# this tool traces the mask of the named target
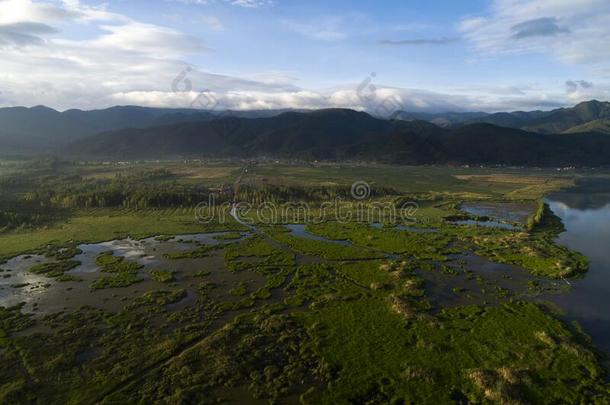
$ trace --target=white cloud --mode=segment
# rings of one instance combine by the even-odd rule
[[[587,87],[580,84],[571,92],[560,83],[554,93],[536,87],[457,88],[434,92],[417,89],[401,89],[375,83],[376,90],[363,95],[357,83],[320,91],[299,87],[293,74],[279,71],[253,73],[247,78],[203,72],[194,67],[180,79],[190,55],[206,51],[203,41],[174,29],[147,23],[110,11],[106,8],[84,5],[75,0],[59,2],[33,2],[29,0],[0,0],[0,105],[46,105],[57,108],[99,108],[119,104],[136,104],[163,107],[189,107],[195,100],[198,107],[212,106],[217,109],[249,109],[346,107],[381,114],[397,109],[422,111],[477,110],[493,111],[519,109],[550,108],[581,100],[585,97],[609,98],[608,87],[596,81],[594,86]],[[488,16],[465,20],[461,26],[476,45],[487,51],[502,51],[507,44],[517,43],[520,48],[530,37],[515,41],[513,28],[520,23],[543,17],[536,15],[517,15],[520,9],[514,8],[499,29],[493,17],[501,11],[492,10]],[[347,20],[339,18],[323,18],[312,22],[284,21],[286,27],[306,36],[320,40],[335,41],[346,38]],[[559,7],[563,0],[545,2],[548,8],[554,6],[557,12],[541,14],[557,20],[543,21],[542,27],[549,31],[549,21],[570,30],[557,35],[581,35],[581,28],[571,23],[569,7]],[[62,30],[85,27],[90,36],[85,39],[68,39],[62,35]],[[223,23],[208,16],[208,24],[219,28]],[[180,91],[172,91],[172,84],[177,78],[181,80]],[[504,0],[503,5],[526,3],[524,0]],[[525,26],[529,34],[541,27],[537,24]],[[547,41],[555,35],[533,36],[537,40]],[[483,39],[485,32],[498,33]],[[599,71],[610,72],[607,67],[599,67]],[[573,52],[585,52],[575,47]],[[208,91],[198,98],[202,90]],[[564,48],[570,50],[570,43]],[[594,0],[584,0],[588,4]]]
[[[335,17],[329,17],[327,18],[322,18],[316,21],[304,22],[286,19],[281,21],[284,27],[299,34],[312,39],[326,41],[336,41],[345,39],[348,35],[341,28],[343,21],[341,18]]]
[[[187,107],[217,110],[281,109],[285,108],[306,109],[333,108],[348,108],[365,111],[380,116],[391,116],[396,110],[429,112],[450,111],[499,111],[521,109],[555,108],[566,104],[557,100],[566,100],[561,93],[555,94],[537,93],[534,89],[522,93],[501,88],[460,89],[455,93],[441,93],[417,89],[405,89],[378,85],[373,92],[360,92],[357,84],[316,91],[296,88],[287,89],[277,88],[265,88],[262,84],[257,85],[261,87],[258,91],[253,84],[249,89],[242,86],[242,90],[230,90],[212,89],[203,93],[192,91],[173,92],[169,91],[148,91],[120,92],[112,95],[113,104],[135,104],[156,107]]]
[[[247,8],[255,8],[271,6],[274,3],[270,0],[224,0],[226,1],[233,5],[235,5]]]
[[[191,54],[204,51],[205,47],[202,41],[169,28],[143,23],[123,15],[107,11],[104,7],[85,6],[74,0],[57,3],[35,3],[28,0],[6,0],[0,2],[0,87],[4,105],[31,105],[44,104],[59,108],[80,107],[88,108],[101,106],[108,102],[110,94],[118,91],[149,90],[161,87],[168,88],[172,80],[184,65],[183,59]],[[61,38],[61,30],[71,26],[90,25],[100,33],[92,38],[78,40]]]
[[[0,24],[7,24],[25,22],[34,22],[47,24],[53,22],[61,21],[75,16],[72,9],[58,5],[45,3],[35,3],[29,0],[5,0],[0,2]]]
[[[202,16],[200,19],[207,27],[214,31],[223,31],[225,28],[223,24],[219,18],[214,16]]]
[[[471,41],[478,50],[487,53],[549,52],[560,61],[567,63],[610,64],[610,49],[607,45],[610,35],[610,1],[604,0],[494,0],[489,11],[484,15],[465,18],[461,22],[459,28],[466,38]]]
[[[245,8],[260,8],[273,6],[273,0],[165,0],[171,2],[178,2],[187,4],[204,5],[208,5],[219,2],[223,2],[228,4]]]
[[[120,25],[102,25],[98,27],[106,32],[94,40],[86,41],[87,45],[99,49],[107,49],[132,52],[143,54],[148,56],[163,57],[179,57],[190,53],[194,53],[205,50],[205,47],[201,41],[196,38],[185,35],[177,31],[168,28],[132,21],[128,23]],[[66,41],[63,43],[75,43]]]

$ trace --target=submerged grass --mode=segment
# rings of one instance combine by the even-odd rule
[[[163,283],[169,283],[173,281],[174,281],[174,271],[170,270],[167,270],[157,269],[150,272],[151,276],[155,281]]]
[[[93,282],[90,287],[93,290],[112,288],[123,288],[143,281],[143,279],[137,275],[139,271],[143,266],[137,263],[128,261],[123,257],[118,256],[114,256],[112,252],[103,252],[96,257],[95,262],[101,268],[101,272],[106,273],[113,273],[113,276],[104,276],[100,277]]]
[[[60,281],[68,281],[69,276],[64,274],[67,272],[79,266],[81,262],[73,260],[63,260],[58,262],[50,262],[38,264],[30,268],[29,272],[36,274],[45,275],[45,276],[58,279]]]

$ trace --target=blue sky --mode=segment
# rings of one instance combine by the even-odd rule
[[[384,100],[392,99],[402,109],[419,111],[549,109],[593,98],[608,100],[610,95],[610,3],[606,0],[468,0],[406,1],[186,0],[35,1],[31,0],[0,0],[0,105],[48,105],[55,108],[99,108],[119,104],[227,109],[308,108],[344,107],[375,111]],[[183,80],[178,87],[172,85],[177,77]]]

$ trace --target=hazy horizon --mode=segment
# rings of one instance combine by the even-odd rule
[[[196,106],[178,107],[160,107],[132,104],[114,105],[106,107],[94,108],[77,108],[75,107],[62,109],[58,109],[40,104],[28,106],[23,105],[1,106],[0,109],[5,108],[25,108],[29,109],[42,108],[47,108],[61,113],[72,110],[85,111],[83,112],[102,110],[116,108],[140,108],[188,110],[216,113],[237,112],[254,112],[258,111],[262,112],[267,111],[298,111],[309,112],[322,110],[345,109],[368,113],[374,115],[374,111],[345,107],[326,107],[310,109],[294,108],[289,107],[273,109],[245,109],[241,110],[237,109],[214,109],[208,110],[197,108]],[[403,112],[438,114],[482,113],[491,114],[505,112],[527,112],[540,111],[547,112],[562,108],[570,108],[582,103],[593,102],[599,102],[606,103],[610,101],[604,100],[597,100],[594,99],[582,101],[576,104],[557,107],[542,108],[535,110],[499,110],[495,111],[467,110],[458,111],[454,110],[425,111],[409,110],[397,110],[392,112],[405,111]]]

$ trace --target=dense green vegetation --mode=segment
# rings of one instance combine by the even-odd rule
[[[42,225],[32,222],[0,231],[0,256],[6,260],[21,254],[25,269],[0,267],[7,287],[40,301],[0,307],[0,403],[247,403],[251,402],[324,404],[349,403],[609,403],[610,392],[602,359],[581,328],[563,321],[555,309],[536,298],[548,292],[564,294],[550,279],[586,275],[586,258],[553,242],[564,226],[540,199],[544,192],[571,184],[572,179],[560,173],[540,172],[533,175],[513,170],[373,167],[249,165],[239,184],[225,187],[236,179],[237,167],[166,163],[124,169],[45,162],[22,168],[23,178],[12,172],[6,176],[19,184],[6,199],[39,201],[42,211],[62,213]],[[251,214],[255,228],[244,227],[229,216],[202,225],[184,190],[225,193],[221,201],[232,201],[234,189],[243,201],[306,201],[315,211],[325,199],[343,198],[344,207],[355,212],[357,206],[349,201],[349,187],[355,176],[371,182],[373,191],[366,204],[416,201],[418,209],[410,221],[383,222],[375,226],[359,220],[306,223],[305,233],[293,232],[282,223],[264,223]],[[534,207],[529,220],[516,230],[457,224],[452,219],[471,217],[459,209],[463,202],[525,200]],[[496,279],[478,271],[472,258],[514,264],[537,276],[509,272]],[[37,285],[10,286],[14,277],[23,273],[49,280]],[[100,242],[130,237],[126,244],[79,246],[83,242]],[[61,202],[73,192],[77,204],[105,204],[85,209]],[[41,264],[28,257],[35,253],[47,257]],[[218,231],[200,239],[183,235]],[[121,190],[116,200],[108,198],[110,190]]]
[[[112,288],[116,288],[127,287],[134,284],[144,281],[136,275],[132,273],[126,272],[122,272],[112,276],[104,276],[100,277],[91,284],[91,289],[94,290]]]
[[[207,188],[196,185],[189,185],[179,184],[174,181],[171,172],[165,169],[155,170],[124,175],[119,175],[112,179],[96,179],[76,178],[70,179],[60,178],[50,184],[46,181],[41,189],[25,194],[25,200],[39,206],[54,206],[62,208],[93,208],[116,207],[140,209],[169,207],[174,206],[192,206],[202,201],[208,201],[210,193]],[[70,183],[66,180],[78,180]]]
[[[347,246],[291,236],[286,228],[278,226],[266,229],[267,233],[276,240],[289,246],[296,251],[304,254],[322,257],[326,259],[335,260],[360,259],[373,259],[383,257],[383,255],[376,251]]]
[[[406,325],[399,321],[401,314],[392,314],[374,298],[332,305],[308,317],[311,329],[316,337],[315,345],[324,358],[332,364],[341,364],[331,390],[312,389],[305,398],[312,403],[336,403],[347,399],[357,402],[389,403],[396,401],[423,403],[479,402],[485,400],[501,403],[530,403],[577,402],[588,396],[587,402],[604,403],[607,393],[603,383],[583,384],[581,375],[601,375],[601,368],[594,366],[594,354],[581,351],[574,336],[558,322],[553,320],[539,307],[526,304],[509,304],[493,308],[467,307],[443,311],[438,316],[417,318]],[[374,341],[383,342],[383,346],[371,345]],[[341,337],[347,334],[353,337],[347,340]],[[552,383],[540,384],[541,379]]]
[[[540,225],[544,218],[546,213],[548,218],[548,211],[549,209],[542,200],[537,202],[537,206],[535,211],[528,219],[526,226],[527,230],[531,232],[531,231],[535,230],[536,227]]]
[[[372,229],[370,224],[338,224],[330,223],[309,226],[312,232],[337,240],[348,240],[357,245],[392,254],[399,254],[420,259],[433,259],[441,261],[446,260],[446,254],[453,252],[448,246],[452,239],[445,234],[440,232],[421,233],[411,232],[406,232],[392,228],[380,229]]]
[[[106,252],[96,256],[95,263],[100,267],[100,271],[104,273],[113,273],[113,276],[101,276],[91,284],[91,289],[94,290],[98,289],[115,288],[127,287],[133,284],[143,281],[143,279],[138,276],[138,272],[143,266],[137,263],[128,261],[123,257],[114,256],[111,252]]]
[[[36,274],[42,274],[46,276],[59,279],[65,276],[65,272],[66,272],[80,265],[80,262],[72,260],[64,260],[66,261],[55,262],[51,262],[39,264],[34,266],[29,269],[30,272]]]
[[[163,283],[168,283],[172,281],[174,281],[174,272],[170,270],[161,270],[157,269],[150,272],[152,278],[156,281]]]
[[[127,261],[124,257],[115,256],[110,252],[106,252],[97,256],[95,260],[96,264],[100,267],[102,272],[111,273],[136,273],[142,266],[136,263]]]
[[[588,269],[588,260],[580,253],[571,251],[565,247],[557,245],[554,241],[558,234],[564,230],[560,219],[554,215],[547,205],[541,203],[528,222],[528,226],[532,228],[529,233],[521,232],[508,233],[495,230],[471,236],[460,235],[460,239],[467,240],[476,246],[475,253],[484,256],[501,263],[515,264],[531,272],[532,274],[554,278],[560,278],[571,277],[583,274]]]

